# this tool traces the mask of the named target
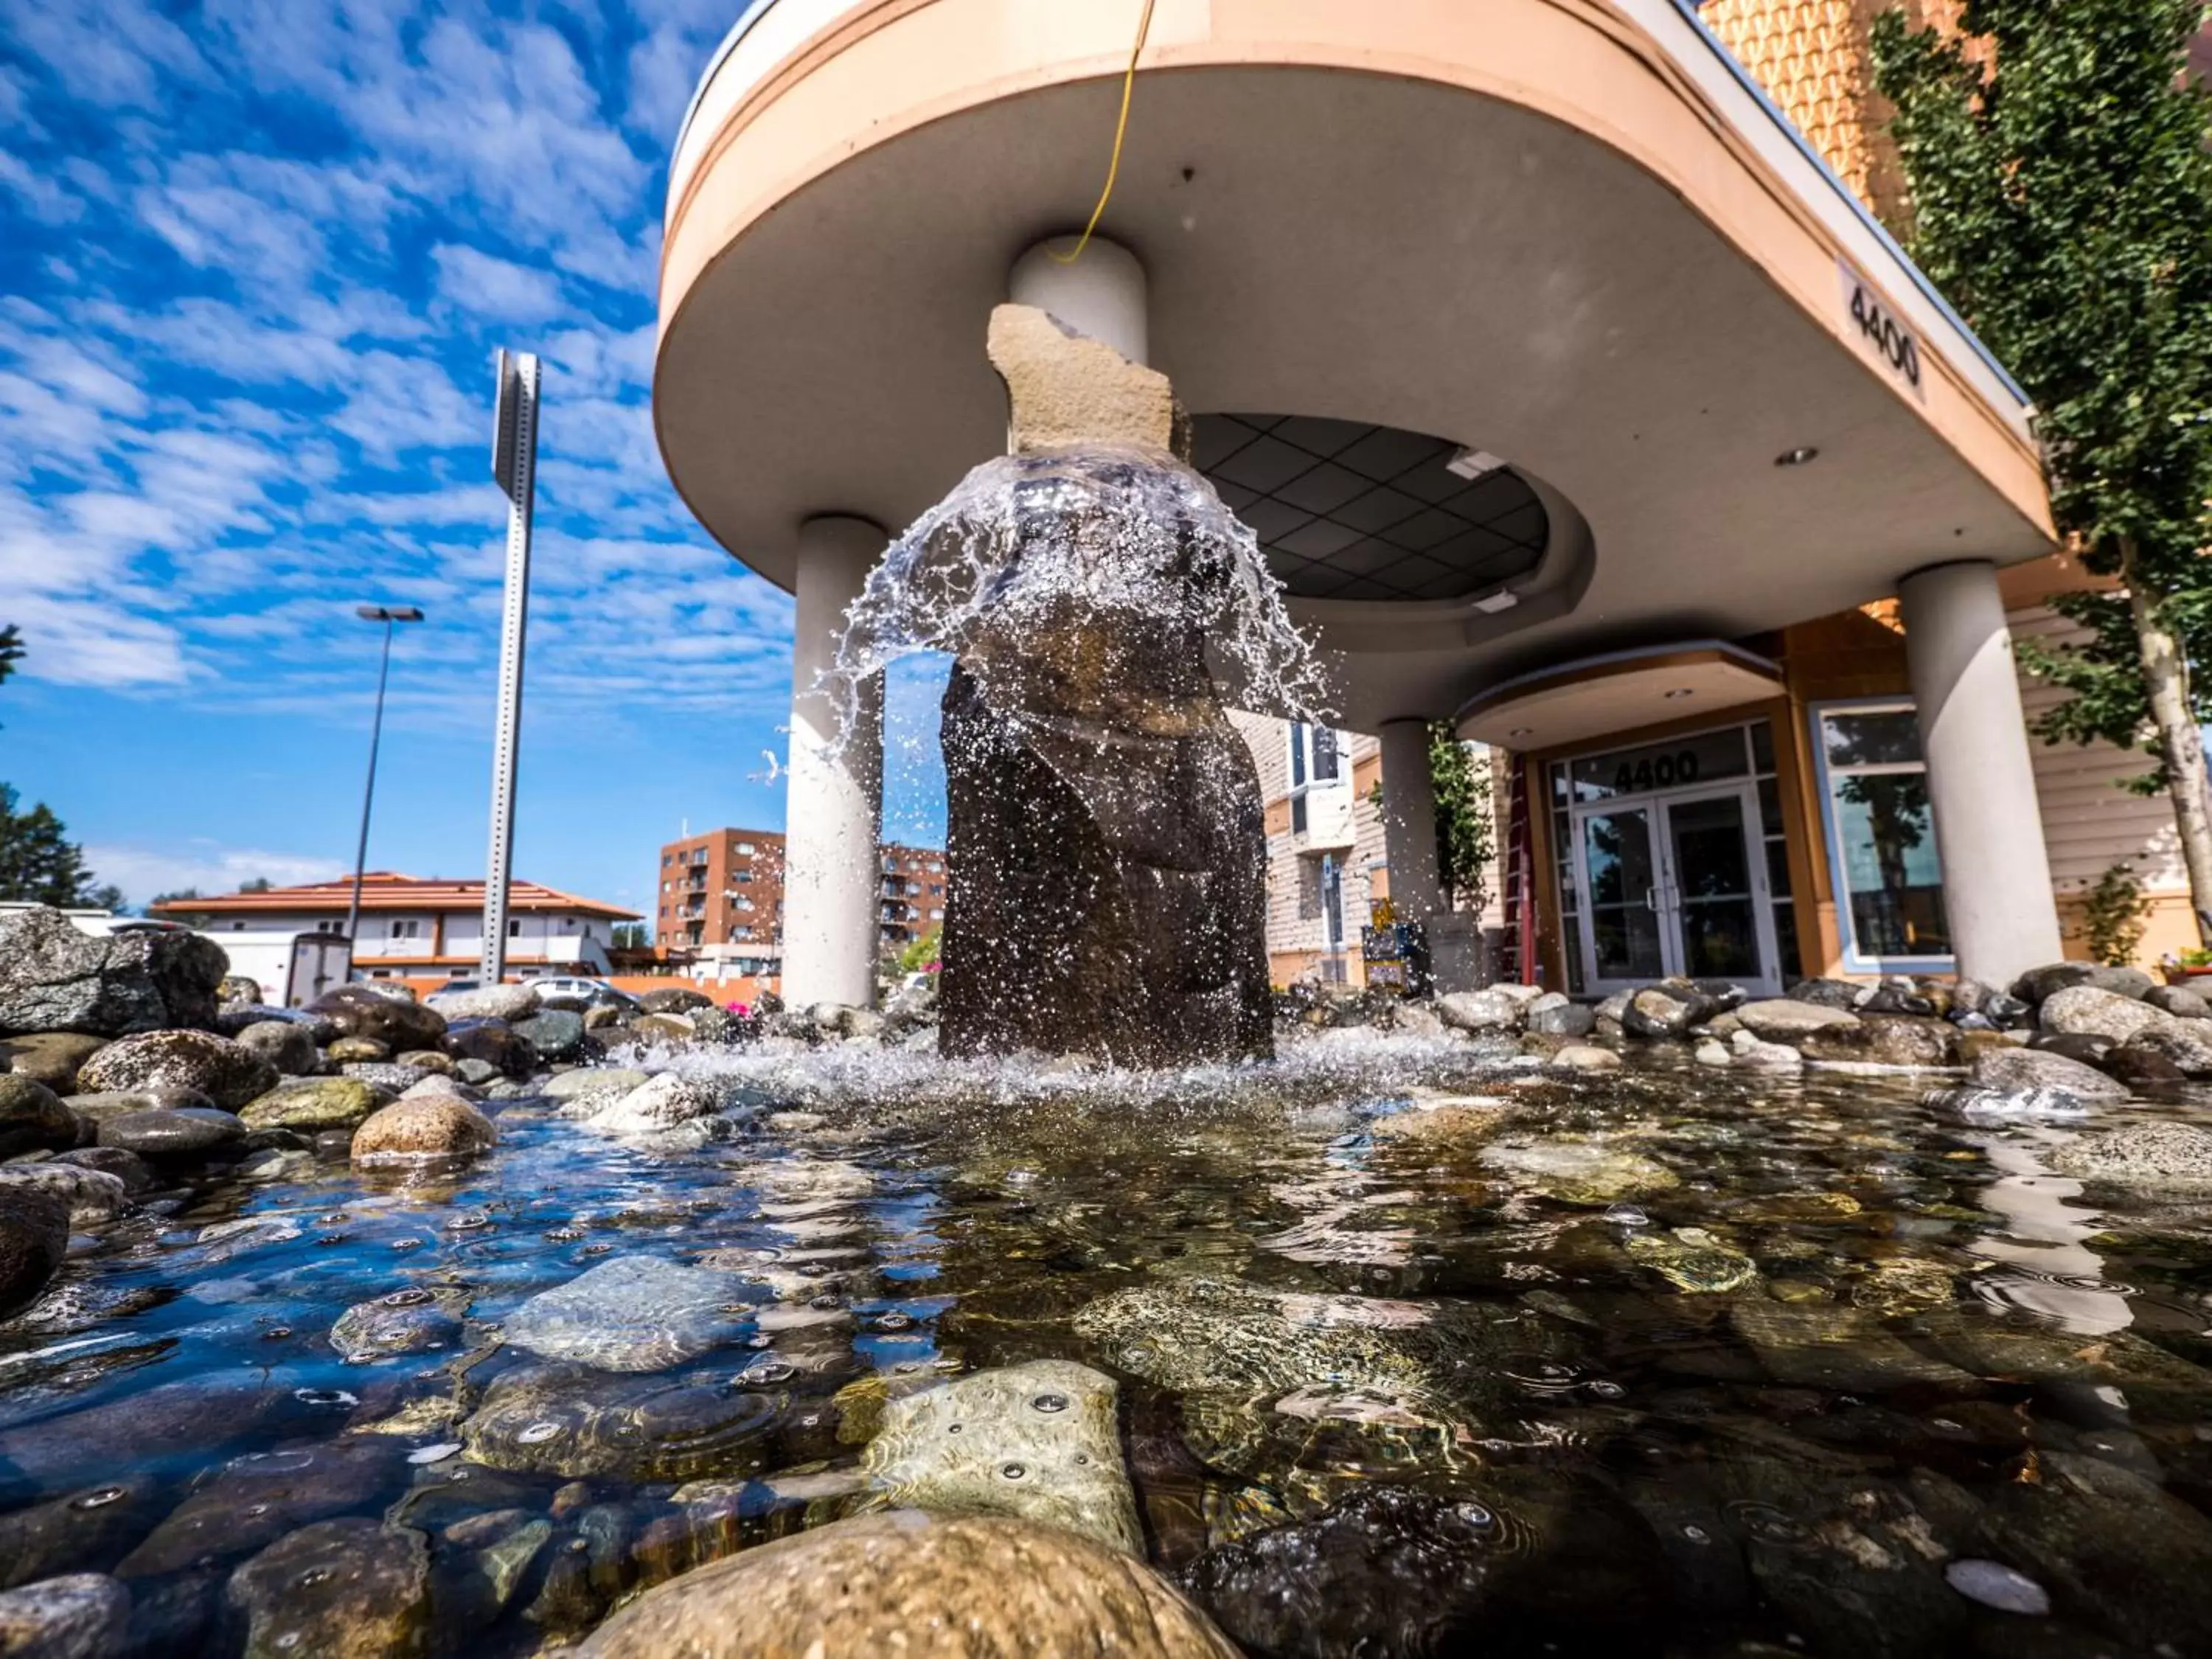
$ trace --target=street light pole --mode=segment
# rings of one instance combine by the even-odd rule
[[[384,623],[384,636],[355,868],[345,933],[350,956],[359,919],[368,834],[392,635],[395,623],[421,622],[424,614],[419,608],[359,605],[355,612],[361,619]]]

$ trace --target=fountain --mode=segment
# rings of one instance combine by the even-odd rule
[[[1164,1066],[1271,1054],[1261,797],[1250,753],[1226,718],[1210,651],[1247,704],[1306,716],[1317,701],[1317,674],[1252,537],[1182,458],[1188,428],[1165,379],[1034,307],[1006,304],[993,313],[988,348],[1011,397],[1010,453],[979,466],[890,548],[852,611],[835,672],[848,708],[867,678],[902,654],[938,649],[956,658],[943,706],[950,881],[941,954],[940,1048],[955,1058],[1024,1049],[1092,1055],[1119,1065]]]

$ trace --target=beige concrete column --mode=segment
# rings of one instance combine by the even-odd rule
[[[1385,721],[1379,729],[1382,791],[1382,814],[1391,902],[1401,921],[1422,922],[1443,907],[1438,863],[1435,803],[1429,767],[1429,723],[1419,718]]]
[[[858,596],[888,541],[880,526],[860,518],[832,516],[811,519],[799,530],[787,793],[781,994],[793,1007],[829,1002],[866,1007],[874,1001],[881,803],[883,680],[876,675],[862,688],[851,732],[841,734],[839,708],[817,684],[833,660],[848,608]]]
[[[1008,280],[1009,301],[1044,310],[1078,331],[1115,349],[1134,363],[1148,363],[1147,283],[1144,269],[1133,253],[1115,244],[1094,237],[1073,264],[1054,258],[1075,247],[1074,237],[1055,238],[1033,246],[1015,263]]]
[[[1910,679],[1917,709],[1948,921],[1960,975],[2002,988],[2026,969],[2062,958],[2060,933],[2010,639],[1993,565],[1980,561],[1934,566],[1907,577],[1899,588]]]

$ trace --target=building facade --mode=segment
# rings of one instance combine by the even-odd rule
[[[786,836],[782,833],[724,827],[663,845],[655,878],[654,940],[665,950],[686,954],[694,976],[771,978],[781,973],[787,900]],[[943,924],[946,878],[943,851],[889,843],[881,846],[874,873],[876,931],[882,951],[896,951]]]
[[[465,977],[475,975],[482,962],[483,882],[418,878],[388,871],[364,874],[353,957],[355,977],[377,979]],[[295,938],[304,933],[343,934],[352,897],[350,878],[213,897],[196,897],[150,907],[148,914],[166,919],[193,918],[196,930],[222,946],[231,959],[232,972],[256,980],[269,995],[278,994],[285,982]],[[544,974],[605,975],[616,925],[638,920],[637,913],[515,878],[509,885],[507,973],[525,980]]]
[[[1430,721],[1511,756],[1515,971],[1585,988],[1693,968],[1777,987],[1802,970],[1930,966],[1996,981],[2061,951],[2061,896],[2104,853],[2052,817],[2063,757],[2031,742],[2012,630],[2048,627],[2032,568],[2057,550],[2027,396],[1888,233],[1906,212],[1865,71],[1866,0],[1509,0],[1353,8],[1279,0],[1164,0],[1141,51],[1125,180],[1078,264],[1044,257],[1096,198],[1098,100],[1130,58],[1127,8],[1068,0],[1005,27],[1001,0],[763,0],[748,9],[701,82],[670,167],[654,407],[662,456],[689,505],[726,547],[796,598],[787,930],[824,984],[858,982],[884,894],[873,859],[882,769],[870,711],[839,741],[812,675],[886,542],[1005,442],[1006,406],[981,356],[991,307],[1012,299],[1166,372],[1194,419],[1194,463],[1252,531],[1330,673],[1336,720],[1376,740],[1389,899],[1401,918],[1447,925],[1421,750]],[[1309,733],[1299,784],[1286,745],[1269,788],[1280,845],[1297,951],[1349,957],[1360,884],[1381,874],[1336,809]],[[869,277],[884,245],[901,248],[899,283]],[[2138,810],[2116,789],[2097,822]]]

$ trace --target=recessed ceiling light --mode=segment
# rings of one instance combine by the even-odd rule
[[[1694,690],[1691,688],[1678,688],[1666,690],[1664,696],[1666,700],[1678,700],[1686,698],[1694,695]]]
[[[1510,729],[1506,734],[1509,739],[1524,738],[1534,734],[1534,728],[1523,726]]]
[[[1776,458],[1775,465],[1782,467],[1793,467],[1806,465],[1818,457],[1820,450],[1813,447],[1798,447],[1787,451]]]
[[[1447,470],[1469,481],[1478,480],[1505,467],[1508,464],[1499,457],[1468,447],[1461,447],[1446,464]]]

